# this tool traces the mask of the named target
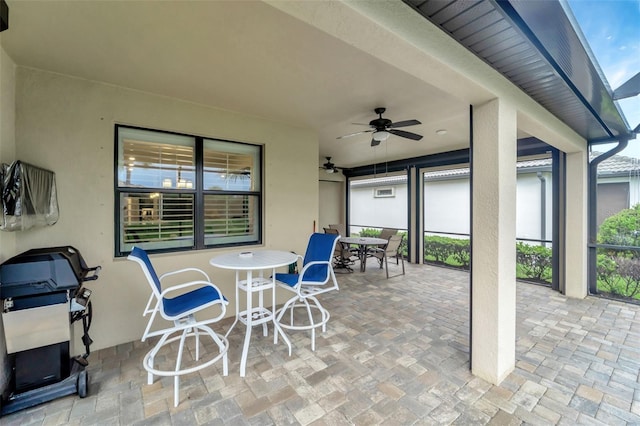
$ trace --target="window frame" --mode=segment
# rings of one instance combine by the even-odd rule
[[[148,194],[157,193],[180,194],[193,194],[193,244],[185,247],[151,248],[144,248],[148,253],[160,253],[179,252],[229,247],[252,246],[263,244],[263,235],[264,171],[264,149],[263,145],[216,138],[121,124],[115,124],[114,131],[114,249],[115,257],[126,257],[131,250],[123,250],[121,238],[123,223],[120,219],[122,206],[121,199],[121,194]],[[120,129],[128,129],[193,138],[194,146],[195,178],[193,188],[164,188],[124,186],[119,186],[119,141]],[[252,190],[218,190],[204,189],[204,149],[205,141],[217,141],[226,143],[251,146],[257,148],[257,164],[259,168],[256,174],[259,178],[259,184]],[[255,241],[228,242],[217,244],[205,244],[205,195],[222,195],[226,196],[245,195],[256,198],[256,237]]]

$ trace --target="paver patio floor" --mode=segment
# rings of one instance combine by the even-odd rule
[[[294,348],[290,358],[285,344],[275,345],[256,328],[251,342],[246,378],[239,378],[239,361],[244,332],[242,325],[229,336],[229,375],[223,378],[219,364],[181,378],[180,406],[173,408],[173,383],[171,378],[158,379],[149,386],[141,362],[150,345],[136,341],[93,352],[89,358],[90,390],[86,399],[70,396],[0,418],[3,425],[99,425],[294,424],[334,425],[483,424],[515,425],[520,424],[640,424],[640,306],[593,297],[582,300],[569,299],[543,286],[517,282],[517,314],[516,369],[497,387],[472,375],[469,370],[469,275],[465,272],[424,265],[407,265],[407,274],[386,279],[384,271],[376,268],[371,261],[366,273],[337,274],[341,290],[320,296],[331,315],[326,334],[317,334],[316,351],[311,352],[309,332],[289,332]],[[232,322],[228,318],[219,325],[223,332]],[[400,272],[394,264],[390,273]]]

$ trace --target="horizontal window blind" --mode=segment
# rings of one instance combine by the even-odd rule
[[[192,188],[195,180],[195,160],[194,155],[195,139],[191,137],[176,136],[175,144],[165,136],[157,137],[152,132],[134,129],[128,129],[125,133],[120,135],[120,152],[118,166],[118,174],[119,186],[128,187],[175,188]]]
[[[136,244],[149,249],[162,249],[172,247],[189,247],[194,245],[194,196],[190,194],[145,193],[141,194],[121,193],[122,214],[121,218],[122,230],[121,240],[125,251],[130,251]]]
[[[257,236],[256,222],[258,210],[257,205],[258,197],[250,195],[205,195],[204,199],[205,213],[205,242],[208,244],[214,244],[218,242],[241,241],[249,241]]]
[[[212,190],[255,191],[260,182],[259,165],[259,147],[251,145],[243,145],[220,141],[205,140],[203,153],[204,183],[205,189]]]

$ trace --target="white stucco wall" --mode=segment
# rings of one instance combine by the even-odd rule
[[[468,178],[458,179],[432,181],[424,182],[424,227],[426,231],[459,233],[464,234],[469,234],[470,222],[470,187]]]
[[[469,234],[470,220],[469,178],[456,178],[454,179],[432,180],[424,183],[424,222],[426,231],[449,233]],[[373,187],[359,188],[351,188],[351,223],[379,227],[387,226],[406,229],[407,184],[394,185],[396,197],[386,198],[373,198]],[[541,239],[541,197],[540,190],[541,182],[535,173],[519,173],[517,179],[516,238],[531,239]],[[544,172],[546,195],[546,239],[550,240],[552,236],[552,181],[550,172]]]
[[[15,158],[15,65],[12,59],[8,56],[4,50],[0,46],[0,164],[5,163],[11,163]],[[4,337],[4,330],[2,320],[0,315],[0,390],[4,390],[9,379],[9,366],[6,357],[6,345]],[[15,234],[0,231],[0,263],[3,262],[13,255],[15,250]]]
[[[517,179],[516,210],[516,237],[524,239],[544,239],[551,240],[552,236],[552,220],[553,202],[552,195],[553,193],[551,173],[542,173],[546,194],[546,201],[545,218],[546,222],[545,231],[545,235],[542,235],[542,216],[541,205],[542,201],[541,190],[542,183],[535,173],[519,173]]]
[[[16,76],[16,158],[56,172],[60,219],[55,226],[24,231],[16,236],[16,253],[32,248],[71,245],[77,248],[90,266],[101,265],[103,269],[98,280],[88,285],[93,291],[94,316],[91,333],[94,350],[139,339],[147,320],[141,315],[150,291],[137,264],[122,258],[114,259],[114,123],[120,123],[264,145],[264,247],[304,252],[308,238],[318,217],[318,174],[309,172],[317,167],[318,151],[317,135],[310,131],[239,114],[113,86],[30,69],[18,68]],[[227,251],[218,249],[151,256],[159,273],[187,266],[199,267],[211,273],[215,282],[232,301],[226,313],[234,312],[233,297],[234,273],[214,269],[207,263],[211,257]],[[77,351],[81,347],[79,342],[74,342]]]
[[[345,218],[345,180],[343,175],[332,179],[328,179],[325,173],[321,171],[319,183],[319,220],[317,228],[318,232],[323,232],[323,228],[327,227],[331,224],[342,224],[346,223]]]
[[[351,188],[350,193],[350,218],[351,232],[357,232],[363,227],[387,228],[407,229],[407,184],[397,185],[382,184],[375,187],[371,186]],[[394,197],[374,197],[375,188],[385,188],[394,186]]]
[[[0,164],[5,163],[9,164],[15,160],[15,63],[0,46]],[[13,254],[15,247],[15,235],[7,232],[0,232],[0,262],[4,261]]]

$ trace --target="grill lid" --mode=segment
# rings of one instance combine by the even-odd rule
[[[13,257],[0,265],[0,298],[4,299],[45,294],[77,289],[83,281],[97,279],[97,272],[100,267],[89,268],[80,254],[76,249],[70,246],[32,249]],[[95,273],[89,275],[90,271]]]

